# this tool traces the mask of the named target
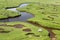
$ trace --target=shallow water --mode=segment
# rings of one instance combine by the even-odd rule
[[[34,17],[32,14],[25,12],[20,12],[15,9],[17,8],[9,8],[6,10],[15,11],[13,12],[18,12],[22,15],[14,18],[11,18],[0,20],[0,22],[9,22],[20,21],[28,21],[26,20]],[[29,5],[27,4],[22,4],[18,7],[23,7]]]
[[[26,20],[33,17],[33,15],[25,12],[20,12],[21,16],[15,17],[16,18],[11,18],[0,20],[0,22],[9,22],[20,21],[28,21]]]
[[[26,4],[22,4],[19,6],[20,8],[24,7],[28,5],[28,3]]]
[[[6,9],[8,10],[16,12],[19,12],[15,9],[17,8],[9,8],[11,9]]]
[[[9,7],[5,9],[7,9],[8,10],[18,12],[16,9],[17,8],[10,7],[12,8]],[[27,6],[29,4],[26,3],[24,4],[20,4],[22,5],[18,6],[18,8],[22,8]]]

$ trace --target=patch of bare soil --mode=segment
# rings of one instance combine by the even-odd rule
[[[56,37],[55,33],[53,33],[51,29],[47,29],[48,33],[49,32],[48,36],[52,39],[50,40],[56,40],[56,39],[55,35]]]
[[[2,28],[0,28],[0,31],[5,30]]]
[[[26,32],[31,32],[32,30],[28,28],[22,30]]]
[[[24,25],[20,24],[17,24],[15,25],[12,26],[16,28],[21,28],[26,27]]]
[[[55,34],[51,31],[54,30],[60,30],[60,29],[54,28],[50,28],[42,25],[36,22],[31,21],[27,21],[27,22],[36,26],[41,27],[45,29],[49,32],[48,36],[52,39],[50,40],[56,40]]]

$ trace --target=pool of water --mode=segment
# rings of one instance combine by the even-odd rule
[[[25,4],[21,4],[19,7],[21,8],[26,6],[30,4],[26,3]]]
[[[31,14],[26,12],[20,12],[17,10],[15,9],[17,8],[9,8],[6,10],[15,11],[13,12],[18,12],[22,15],[17,17],[12,18],[8,18],[6,19],[0,20],[0,22],[9,22],[20,21],[27,21],[29,19],[35,17]],[[24,7],[28,5],[29,4],[22,4],[18,7]]]
[[[15,17],[16,18],[11,18],[0,20],[0,22],[9,22],[20,21],[27,21],[27,19],[29,19],[33,17],[33,15],[25,12],[20,12],[21,16]]]

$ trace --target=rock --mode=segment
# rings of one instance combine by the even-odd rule
[[[42,32],[42,29],[38,29],[38,32]]]

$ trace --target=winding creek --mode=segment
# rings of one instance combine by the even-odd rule
[[[21,22],[26,21],[29,19],[35,17],[30,13],[24,12],[20,12],[15,9],[17,8],[7,8],[7,10],[14,11],[14,12],[18,12],[22,15],[17,17],[12,18],[8,18],[0,20],[0,22],[10,22],[19,21],[23,21]],[[21,4],[19,7],[21,8],[27,6],[29,4]]]
[[[15,17],[13,18],[9,18],[0,20],[0,22],[10,22],[19,21],[23,22],[24,20],[24,22],[33,17],[35,17],[33,15],[25,12],[20,12],[21,16]]]
[[[9,18],[0,20],[0,22],[9,22],[20,21],[25,22],[29,19],[34,17],[34,15],[26,12],[20,12],[15,9],[17,8],[9,8],[6,10],[15,11],[13,12],[18,12],[22,15],[17,17],[11,18]],[[44,28],[50,33],[51,40],[56,40],[55,35],[52,31],[52,28],[48,28],[41,25],[36,22],[29,22],[31,21],[27,22],[30,23],[36,26]],[[27,6],[29,4],[21,4],[19,7],[21,8]],[[60,30],[59,28],[58,30]]]

